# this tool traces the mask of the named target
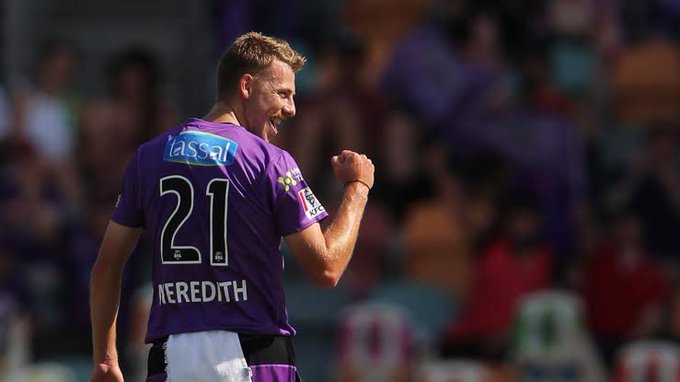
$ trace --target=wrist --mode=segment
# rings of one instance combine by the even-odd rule
[[[109,365],[118,363],[118,355],[116,351],[111,352],[110,350],[109,352],[107,352],[102,355],[95,355],[94,359],[94,363],[97,364],[109,364]]]
[[[369,184],[360,179],[355,179],[353,180],[348,181],[350,182],[345,183],[345,188],[346,188],[351,185],[360,185],[364,187],[369,191],[371,190],[371,186],[367,185]]]
[[[344,188],[346,189],[350,187],[355,188],[365,188],[367,192],[371,190],[371,186],[370,186],[365,182],[361,180],[357,179],[353,180],[350,180],[344,184]]]

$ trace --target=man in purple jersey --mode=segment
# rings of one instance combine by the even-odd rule
[[[334,287],[349,262],[374,176],[374,165],[366,156],[346,150],[330,159],[336,178],[345,186],[339,211],[324,230],[318,222],[328,215],[306,183],[293,158],[285,151],[269,143],[282,120],[295,116],[295,74],[306,61],[284,41],[251,32],[237,38],[220,60],[217,70],[217,100],[208,114],[201,119],[191,119],[140,146],[126,173],[121,194],[115,208],[92,272],[91,297],[94,366],[90,381],[123,381],[116,346],[116,319],[119,302],[122,270],[142,231],[147,230],[153,250],[152,280],[154,289],[146,341],[153,344],[149,354],[147,381],[298,381],[291,338],[295,332],[288,322],[283,287],[283,261],[279,247],[283,237],[309,277],[319,286]]]

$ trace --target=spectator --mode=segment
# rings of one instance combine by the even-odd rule
[[[55,182],[59,187],[61,197],[76,205],[80,197],[79,181],[73,169],[73,150],[75,145],[76,127],[75,123],[80,100],[74,90],[74,74],[78,59],[76,47],[71,43],[64,41],[53,41],[45,44],[39,56],[35,89],[19,97],[17,122],[21,136],[28,141],[37,154],[36,159],[46,167],[45,177],[40,181],[46,183]]]
[[[540,240],[539,229],[541,216],[534,201],[529,196],[516,196],[511,199],[503,230],[482,253],[478,261],[470,290],[462,315],[449,325],[443,347],[443,355],[448,356],[480,356],[497,357],[502,354],[507,340],[506,336],[518,301],[528,293],[550,286],[554,262],[550,246]]]
[[[164,96],[161,88],[163,84],[161,70],[153,55],[148,50],[141,48],[132,48],[121,53],[111,61],[108,74],[111,101],[116,109],[117,125],[117,132],[124,134],[129,134],[128,138],[135,140],[129,144],[134,148],[138,144],[151,138],[177,122],[177,111],[175,106],[168,97]]]
[[[605,242],[600,245],[585,266],[583,285],[583,292],[586,305],[587,321],[606,362],[610,364],[619,347],[628,341],[648,337],[654,334],[660,329],[662,308],[668,293],[668,285],[658,265],[648,257],[648,251],[644,245],[641,220],[634,213],[624,212],[613,219],[611,233]]]

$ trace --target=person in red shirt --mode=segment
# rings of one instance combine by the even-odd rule
[[[444,356],[499,356],[507,343],[507,332],[511,325],[517,303],[529,293],[543,289],[550,285],[554,261],[552,248],[540,240],[539,231],[541,217],[535,202],[529,196],[513,198],[505,223],[505,228],[482,253],[477,263],[471,288],[462,315],[458,317],[449,325],[442,351]]]
[[[587,322],[607,362],[611,363],[613,355],[620,346],[627,341],[652,335],[659,329],[662,307],[668,293],[667,281],[659,266],[649,258],[642,239],[642,227],[639,218],[629,213],[623,213],[613,220],[611,236],[596,249],[594,254],[585,265],[583,283],[583,296],[586,303]]]

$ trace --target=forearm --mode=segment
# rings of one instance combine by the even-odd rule
[[[337,281],[347,266],[351,258],[352,253],[357,240],[359,228],[368,198],[369,188],[360,182],[352,182],[346,186],[340,206],[335,216],[323,233],[326,248],[323,252],[322,260],[330,276]]]
[[[301,231],[286,236],[286,242],[293,251],[307,274],[317,285],[329,287],[335,286],[349,263],[357,239],[361,221],[368,198],[368,194],[374,182],[374,166],[371,160],[365,156],[348,150],[343,150],[342,154],[331,157],[331,161],[336,177],[345,187],[341,203],[337,212],[327,227],[323,231],[318,223],[309,226]]]
[[[123,269],[127,260],[135,246],[142,231],[141,228],[127,227],[111,221],[108,226],[96,261],[91,272],[90,293],[90,303],[93,340],[93,359],[95,364],[112,360],[117,361],[116,340],[116,320],[119,303]]]
[[[117,313],[120,299],[121,279],[122,270],[97,260],[94,266],[91,275],[91,281],[90,304],[92,325],[93,345],[93,360],[95,364],[118,359],[116,344],[116,329]]]

